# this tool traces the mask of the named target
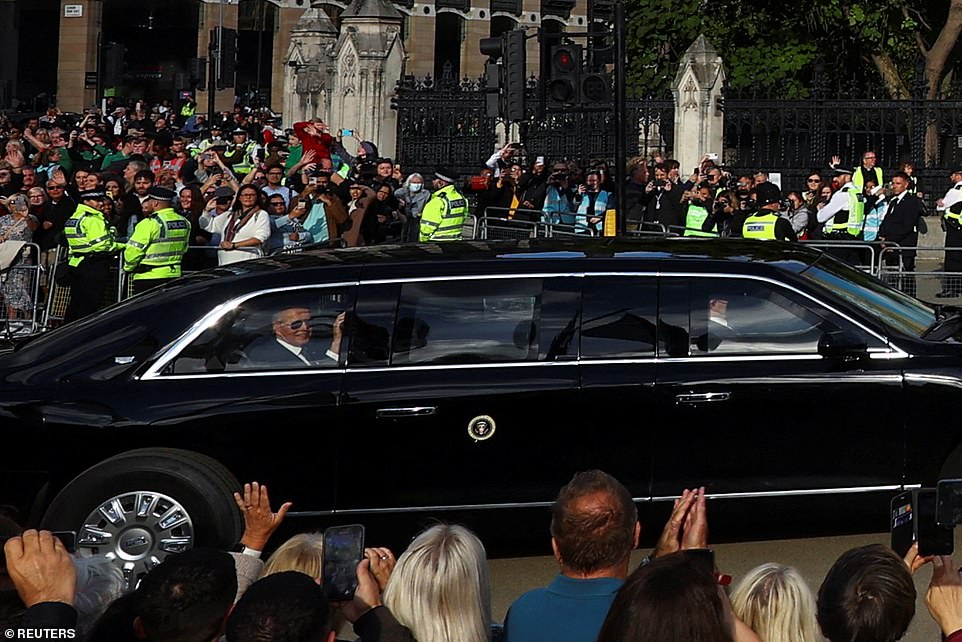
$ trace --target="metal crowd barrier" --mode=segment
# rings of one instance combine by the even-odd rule
[[[630,237],[665,237],[674,235],[669,230],[667,226],[657,222],[643,221],[642,222],[629,224],[629,228],[625,234]]]
[[[0,336],[6,339],[36,333],[40,326],[39,317],[42,307],[40,288],[42,267],[40,263],[40,247],[34,243],[25,243],[9,266],[0,273],[0,292],[5,310],[0,328]]]
[[[57,271],[66,266],[67,248],[61,246],[56,249],[55,258],[51,264],[46,285],[46,294],[40,324],[34,331],[49,329],[61,323],[70,301],[70,287],[59,285],[56,281]],[[120,254],[111,269],[113,287],[109,287],[105,293],[104,306],[116,303],[130,297],[132,293],[133,280],[122,270],[123,258]],[[217,265],[216,253],[218,249],[216,246],[188,246],[188,252],[214,255],[205,259],[206,264],[197,269],[204,269]],[[186,274],[197,270],[186,269],[182,272]]]
[[[543,211],[518,208],[488,207],[478,223],[478,238],[488,240],[537,238],[581,238],[600,235],[598,230],[582,225],[570,225],[548,222],[549,214]],[[531,218],[510,218],[512,214],[522,213]]]
[[[895,287],[924,301],[956,304],[962,304],[962,271],[944,271],[945,255],[962,253],[962,248],[938,246],[893,246],[883,248],[880,253],[878,267],[879,271],[878,275],[879,279]],[[908,269],[905,262],[907,252],[915,252],[915,269]],[[962,265],[962,255],[956,259]]]
[[[798,242],[807,246],[822,250],[828,254],[845,261],[857,268],[870,274],[877,276],[878,272],[878,254],[881,244],[876,243],[855,241],[811,240],[804,240]]]

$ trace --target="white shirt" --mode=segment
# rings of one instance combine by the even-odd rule
[[[960,181],[947,191],[947,192],[942,200],[942,205],[938,207],[938,211],[943,211],[947,210],[955,204],[962,201],[962,189],[958,189],[962,185],[962,181]]]
[[[246,224],[235,232],[233,242],[237,243],[256,237],[262,245],[270,238],[271,232],[270,216],[263,210],[258,210],[251,217]],[[228,211],[216,216],[211,216],[207,211],[199,217],[199,224],[205,230],[213,234],[212,243],[219,244],[225,237],[225,231],[231,220],[230,211]],[[262,256],[263,254],[261,245],[246,247],[241,247],[234,250],[218,249],[218,264],[223,265]]]
[[[852,183],[845,183],[847,184],[835,192],[829,202],[818,212],[817,219],[821,224],[832,219],[841,211],[847,211],[849,204],[849,199],[848,192],[852,189],[858,190]]]

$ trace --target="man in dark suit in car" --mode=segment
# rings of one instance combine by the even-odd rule
[[[339,314],[335,319],[332,329],[332,338],[327,349],[323,351],[318,341],[312,339],[313,332],[311,310],[307,307],[289,307],[275,313],[272,323],[273,336],[255,342],[247,351],[248,360],[253,364],[281,367],[300,366],[333,367],[338,364],[344,317],[344,313]]]

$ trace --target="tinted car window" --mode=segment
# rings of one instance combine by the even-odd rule
[[[173,359],[164,370],[164,374],[198,374],[227,372],[337,367],[340,346],[333,341],[335,323],[345,321],[350,308],[349,291],[337,288],[318,289],[266,294],[246,300],[221,318],[217,324],[202,333]]]
[[[691,281],[691,325],[690,350],[692,355],[813,354],[817,354],[818,343],[824,332],[838,328],[795,298],[791,293],[764,282],[738,279],[720,279],[702,278]]]
[[[543,284],[541,278],[512,280],[505,279],[408,283],[402,285],[392,355],[392,364],[462,364],[514,361],[534,361],[538,360],[539,330]]]
[[[581,351],[582,358],[651,357],[655,352],[657,311],[657,282],[654,278],[632,277],[593,277],[585,280],[583,297]]]
[[[400,284],[378,284],[364,286],[360,291],[351,324],[351,354],[349,365],[363,365],[376,366],[387,365],[389,361],[391,340],[400,289]]]
[[[927,304],[889,286],[862,271],[853,268],[827,257],[821,257],[816,263],[800,271],[800,276],[812,281],[843,299],[855,305],[870,316],[896,330],[910,336],[920,336],[936,319],[935,311]]]

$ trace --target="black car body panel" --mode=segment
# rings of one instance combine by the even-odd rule
[[[933,482],[946,465],[962,468],[953,452],[962,442],[961,430],[943,419],[954,415],[962,382],[962,345],[955,336],[935,343],[903,330],[926,321],[927,309],[918,302],[902,325],[809,278],[817,270],[850,274],[819,252],[780,242],[652,240],[468,242],[324,251],[255,260],[196,274],[33,340],[0,360],[0,422],[28,446],[5,461],[4,478],[48,483],[49,497],[87,467],[120,452],[143,447],[175,448],[206,454],[220,461],[241,480],[260,479],[306,514],[355,513],[546,505],[575,470],[599,466],[624,481],[638,500],[668,499],[692,484],[705,484],[712,494],[733,497],[880,490]],[[270,326],[269,307],[298,301],[302,296],[320,309],[317,332],[327,338],[335,312],[351,314],[338,364],[306,368],[248,368],[242,360]],[[867,344],[861,357],[824,356],[817,350],[825,332],[857,333]],[[726,353],[727,327],[704,302],[723,301],[744,322],[734,348]]]

